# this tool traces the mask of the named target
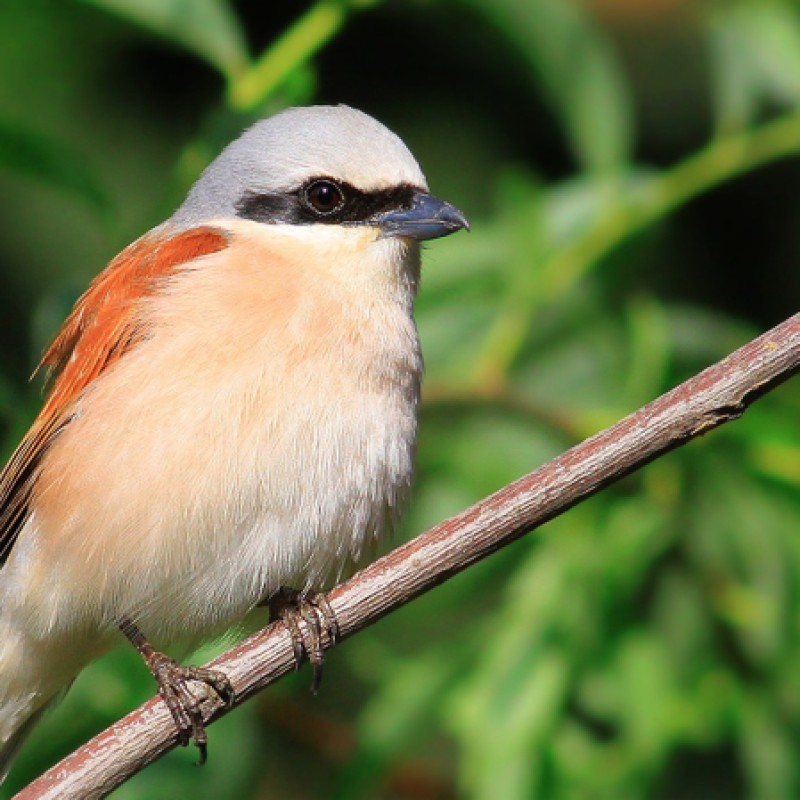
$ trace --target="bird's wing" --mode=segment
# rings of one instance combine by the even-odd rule
[[[225,249],[229,239],[222,229],[211,227],[199,227],[173,234],[157,230],[145,235],[120,253],[93,282],[77,303],[37,369],[47,368],[50,387],[42,410],[0,474],[0,566],[4,563],[28,515],[31,493],[37,477],[42,457],[56,436],[71,419],[70,408],[86,387],[144,337],[136,313],[138,302],[156,291],[160,282],[179,266],[195,259]]]

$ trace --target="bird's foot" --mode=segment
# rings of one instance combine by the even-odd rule
[[[203,703],[209,699],[208,693],[190,685],[199,683],[211,690],[216,697],[210,698],[224,706],[230,705],[234,696],[233,688],[227,676],[221,671],[200,667],[182,665],[158,651],[154,651],[150,657],[145,659],[158,685],[160,694],[171,714],[178,730],[180,744],[186,747],[191,740],[199,750],[199,764],[204,764],[207,758],[207,744],[208,740],[203,713]]]
[[[325,634],[331,645],[335,645],[340,633],[337,619],[325,596],[321,594],[306,596],[297,591],[283,587],[268,600],[271,620],[280,619],[291,635],[296,670],[300,667],[305,655],[312,665],[313,673],[311,688],[312,693],[316,694],[321,683],[324,659],[323,640]]]
[[[180,745],[187,746],[192,739],[199,751],[199,765],[204,764],[207,758],[207,737],[203,708],[210,701],[217,707],[230,705],[234,698],[233,688],[227,676],[221,671],[202,667],[184,666],[155,649],[131,620],[125,619],[120,624],[120,629],[139,652],[158,685],[159,693],[170,712],[177,727]]]

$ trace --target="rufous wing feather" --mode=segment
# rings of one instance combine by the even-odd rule
[[[38,367],[48,369],[49,389],[42,410],[0,474],[0,565],[6,560],[29,513],[29,503],[43,454],[62,428],[69,423],[71,407],[87,386],[146,335],[138,323],[136,311],[139,302],[157,291],[160,283],[183,264],[224,249],[229,241],[226,233],[218,228],[205,226],[171,234],[163,229],[150,232],[122,251],[94,281],[78,301]]]

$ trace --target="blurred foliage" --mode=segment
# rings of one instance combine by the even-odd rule
[[[469,504],[662,392],[795,310],[800,244],[800,10],[789,0],[328,0],[299,4],[263,4],[250,0],[6,0],[0,7],[0,270],[4,287],[0,325],[0,426],[8,453],[36,412],[39,392],[25,381],[42,349],[89,278],[120,248],[167,215],[208,160],[248,122],[292,103],[347,102],[381,118],[411,144],[436,191],[471,214],[474,232],[436,243],[428,249],[417,315],[428,364],[417,489],[404,533],[409,536]],[[305,670],[213,726],[209,766],[196,771],[191,751],[173,752],[120,789],[115,798],[336,798],[797,798],[800,784],[800,384],[792,382],[759,402],[743,420],[671,454],[332,651],[321,696],[309,698]],[[135,654],[123,648],[88,669],[27,745],[6,788],[15,789],[153,692],[152,682]]]

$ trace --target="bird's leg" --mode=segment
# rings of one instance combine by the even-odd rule
[[[208,686],[217,696],[223,705],[230,705],[234,696],[232,685],[226,675],[220,671],[206,668],[182,665],[154,648],[133,621],[126,618],[119,623],[119,628],[140,654],[158,684],[159,692],[171,714],[178,730],[180,744],[185,747],[192,739],[199,750],[199,764],[205,763],[207,756],[207,737],[200,699],[189,689],[189,681],[200,682]]]
[[[322,644],[323,632],[328,635],[331,645],[335,645],[339,635],[339,627],[337,619],[324,594],[306,596],[297,590],[281,587],[278,591],[264,602],[269,608],[271,620],[281,620],[291,635],[296,670],[306,654],[313,669],[311,690],[315,695],[321,683],[324,658]],[[301,619],[305,624],[305,633],[300,624]]]

